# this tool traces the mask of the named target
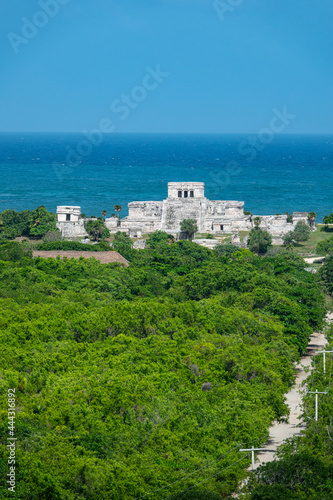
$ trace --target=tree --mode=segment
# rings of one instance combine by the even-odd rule
[[[319,452],[315,453],[312,446],[305,446],[301,443],[297,443],[297,448],[301,448],[300,451],[295,452],[295,448],[290,452],[279,452],[280,456],[279,459],[268,463],[257,469],[254,474],[250,476],[248,487],[252,500],[299,500],[307,498],[310,500],[317,499],[327,499],[332,498],[332,484],[331,471],[324,458]],[[288,442],[287,446],[292,447]],[[325,492],[322,496],[321,492]]]
[[[114,210],[117,212],[118,218],[118,226],[120,223],[120,216],[119,212],[122,211],[123,207],[122,209],[122,206],[117,204],[117,205],[114,206]]]
[[[283,244],[286,248],[287,247],[291,245],[294,246],[295,244],[295,236],[294,231],[290,231],[283,235]]]
[[[265,255],[265,257],[274,257],[282,255],[286,255],[286,248],[276,247],[278,246],[273,247],[273,245],[267,252]]]
[[[51,231],[56,231],[56,216],[54,213],[48,212],[44,206],[40,206],[35,209],[31,214],[30,222],[29,227],[29,234],[32,236],[41,238],[47,233]]]
[[[27,235],[29,234],[29,226],[32,212],[29,210],[18,212],[8,209],[0,214],[0,234],[2,238],[9,239],[13,239],[18,236]]]
[[[1,245],[0,248],[0,260],[8,261],[12,261],[16,262],[26,257],[30,259],[32,258],[32,248],[31,243],[8,242]]]
[[[103,216],[105,220],[107,213],[107,212],[108,211],[104,210],[101,212],[102,218]]]
[[[90,237],[92,237],[94,241],[99,241],[100,239],[104,239],[110,236],[110,232],[109,231],[106,227],[103,221],[98,219],[96,220],[88,220],[85,224],[85,228],[88,233]]]
[[[181,231],[185,233],[186,233],[187,239],[193,239],[194,234],[198,231],[197,223],[196,220],[192,219],[185,219],[181,222],[180,227]]]
[[[265,254],[272,244],[272,240],[271,236],[267,231],[263,230],[257,227],[252,229],[249,235],[248,244],[250,251],[256,253],[257,255],[261,255]]]
[[[313,211],[311,211],[308,215],[308,221],[311,228],[313,228],[315,223],[316,215],[317,214]]]
[[[170,234],[167,233],[163,231],[154,231],[156,232],[150,234],[147,239],[146,241],[148,249],[149,248],[157,248],[159,245],[164,244],[169,244],[174,242],[174,237]]]
[[[323,266],[320,269],[319,274],[323,285],[330,294],[332,294],[333,292],[333,258],[332,254],[325,258],[325,262]]]
[[[220,244],[216,245],[213,251],[215,253],[220,256],[231,255],[238,251],[238,247],[230,243],[226,244]]]
[[[295,246],[296,241],[297,242],[304,241],[308,240],[310,236],[311,230],[308,224],[302,220],[298,221],[294,230],[295,231],[290,231],[283,236],[283,245],[286,247]]]
[[[329,216],[325,216],[323,219],[324,224],[333,224],[333,211]]]
[[[118,252],[124,257],[129,260],[131,260],[133,255],[134,255],[135,250],[131,249],[133,244],[131,238],[125,233],[118,231],[115,235],[112,244],[113,248]]]
[[[261,223],[261,218],[257,216],[257,217],[254,218],[253,221],[256,228],[258,228]]]
[[[285,415],[284,395],[293,381],[293,362],[315,326],[311,321],[316,310],[319,322],[324,316],[324,299],[315,276],[305,272],[303,259],[289,255],[263,259],[246,250],[238,250],[229,257],[219,257],[215,252],[185,240],[170,245],[162,243],[157,250],[129,250],[143,258],[139,265],[136,256],[129,268],[121,268],[117,263],[103,264],[95,259],[27,259],[14,253],[0,263],[1,341],[1,386],[17,388],[17,406],[24,408],[24,418],[20,418],[18,430],[25,440],[17,455],[18,477],[16,498],[44,500],[89,498],[101,500],[138,498],[161,487],[183,479],[168,491],[162,490],[155,499],[174,494],[174,500],[216,500],[229,498],[245,475],[249,457],[243,458],[235,447],[235,443],[262,443],[267,437],[271,421]],[[271,481],[283,486],[283,500],[292,499],[308,484],[310,493],[299,496],[304,500],[321,500],[333,498],[327,481],[333,478],[331,429],[332,405],[328,406],[330,391],[321,404],[320,417],[328,420],[316,423],[307,434],[313,436],[312,460],[297,461],[267,475],[266,492],[273,500],[280,500]],[[6,475],[8,450],[3,443],[0,447],[0,470]],[[321,357],[315,375],[323,385],[313,384],[321,391],[328,379],[322,376]],[[0,499],[13,498],[3,480],[0,485]],[[132,244],[127,234],[117,233],[115,241]],[[99,247],[62,241],[78,250],[85,246],[87,250]],[[313,399],[306,409],[306,415],[313,416]],[[327,489],[327,495],[316,487],[321,481]],[[252,498],[267,498],[265,491]],[[198,470],[209,463],[211,469]]]
[[[294,237],[297,242],[302,241],[306,241],[308,240],[310,236],[311,230],[309,226],[305,221],[301,220],[299,221],[298,221],[294,230]]]
[[[316,247],[316,251],[317,255],[323,255],[328,254],[332,255],[333,253],[333,237],[330,237],[330,238],[319,242]]]
[[[83,219],[87,219],[87,215],[83,213],[82,212],[80,218]]]

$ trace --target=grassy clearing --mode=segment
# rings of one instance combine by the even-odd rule
[[[214,235],[210,233],[196,233],[195,235],[195,239],[212,239],[213,236],[213,239],[216,239],[216,235]]]
[[[227,236],[219,239],[219,242],[225,244],[231,243],[231,235],[229,236]]]
[[[304,242],[299,243],[299,244],[295,249],[297,253],[301,255],[310,253],[314,255],[318,255],[316,253],[316,246],[319,242],[327,239],[333,236],[333,232],[328,232],[320,231],[320,228],[324,226],[322,225],[318,225],[316,231],[311,232],[309,240]]]

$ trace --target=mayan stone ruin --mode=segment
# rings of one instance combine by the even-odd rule
[[[244,201],[210,200],[205,197],[204,182],[168,182],[168,197],[162,201],[133,201],[128,204],[128,216],[121,219],[119,223],[117,218],[106,218],[105,223],[111,234],[120,231],[125,232],[134,238],[141,238],[143,234],[148,234],[158,230],[164,231],[178,237],[180,233],[180,222],[185,219],[196,219],[199,233],[206,233],[218,236],[231,235],[233,244],[241,244],[239,231],[250,231],[254,226],[253,219],[259,215],[244,215]],[[57,226],[65,238],[78,238],[87,236],[84,225],[84,220],[80,218],[82,210],[77,206],[57,206]],[[293,212],[293,222],[287,222],[287,215],[281,215],[259,216],[261,220],[260,227],[272,234],[273,244],[282,244],[282,238],[285,233],[294,230],[298,221],[303,220],[308,224],[308,212]]]

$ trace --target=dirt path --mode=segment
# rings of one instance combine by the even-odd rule
[[[308,354],[302,357],[300,363],[296,365],[297,375],[295,383],[291,389],[286,395],[286,402],[290,409],[290,415],[287,423],[273,423],[270,429],[270,436],[266,445],[262,447],[268,451],[258,452],[257,459],[255,463],[255,469],[263,464],[274,460],[277,447],[281,445],[283,441],[293,436],[301,434],[302,429],[304,429],[306,425],[303,419],[299,419],[302,409],[302,397],[300,393],[302,382],[308,377],[309,373],[304,372],[304,368],[311,367],[311,359],[316,349],[321,351],[327,342],[323,333],[314,332],[311,336],[308,346]],[[327,317],[328,322],[332,320],[333,314],[329,313]]]

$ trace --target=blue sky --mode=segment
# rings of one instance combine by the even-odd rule
[[[172,132],[255,133],[270,123],[274,109],[284,109],[296,116],[286,128],[285,133],[333,133],[333,0],[322,0],[317,3],[307,0],[220,0],[218,9],[214,7],[214,0],[39,0],[13,0],[2,2],[0,24],[0,131],[77,132],[99,128],[101,123],[108,129],[117,132]],[[159,66],[164,76],[155,80],[147,75]],[[144,80],[150,89],[142,88]]]

